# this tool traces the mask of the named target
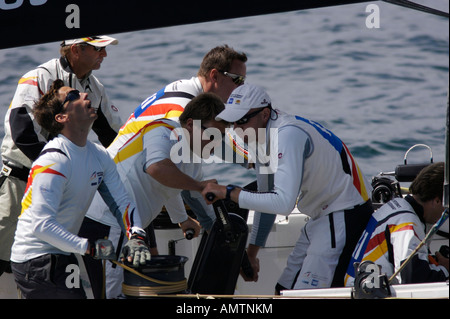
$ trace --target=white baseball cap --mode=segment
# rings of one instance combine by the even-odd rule
[[[110,44],[114,45],[118,44],[118,40],[114,38],[107,36],[104,35],[100,36],[95,36],[76,39],[68,40],[63,41],[61,44],[62,48],[64,46],[76,44],[84,43],[97,47],[105,47]]]
[[[271,105],[271,100],[269,96],[262,87],[253,84],[245,83],[234,90],[229,97],[224,110],[215,117],[217,121],[223,120],[232,123],[237,121],[243,117],[250,109],[255,108],[267,107]]]

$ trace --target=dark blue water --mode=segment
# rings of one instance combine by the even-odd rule
[[[119,45],[109,48],[107,57],[96,74],[105,85],[111,97],[126,119],[133,109],[144,99],[171,81],[196,75],[202,56],[213,47],[225,43],[240,51],[245,51],[250,58],[247,64],[248,81],[265,87],[277,108],[320,122],[341,138],[353,153],[365,175],[369,177],[383,171],[391,171],[403,161],[403,155],[409,147],[417,143],[425,143],[432,147],[435,162],[444,159],[445,121],[446,113],[449,61],[449,24],[447,19],[376,1],[380,11],[380,29],[366,28],[366,4],[360,4],[213,22],[186,26],[165,28],[112,35],[120,41]],[[3,118],[14,92],[18,80],[22,74],[41,63],[58,56],[59,42],[0,51],[0,118]],[[221,182],[243,183],[252,178],[252,174],[241,169],[227,165],[206,168],[207,175],[216,177]],[[409,157],[412,161],[429,161],[428,151],[415,151]],[[422,2],[448,11],[448,1],[434,0]],[[3,123],[0,123],[0,137],[3,136]]]

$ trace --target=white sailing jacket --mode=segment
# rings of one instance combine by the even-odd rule
[[[125,233],[129,236],[135,226],[142,229],[140,218],[134,203],[122,184],[114,162],[105,149],[100,146],[88,141],[85,147],[79,147],[61,134],[46,144],[41,154],[34,163],[30,172],[27,186],[22,202],[22,211],[19,217],[14,243],[12,249],[11,260],[15,262],[23,262],[47,254],[59,254],[78,253],[83,255],[87,251],[88,240],[77,235],[86,212],[94,196],[98,192],[106,203]]]
[[[188,103],[195,97],[204,92],[199,77],[191,77],[193,78],[174,81],[150,96],[139,105],[130,116],[125,123],[120,129],[118,134],[113,143],[109,146],[108,150],[114,157],[118,150],[123,145],[135,134],[150,122],[159,119],[170,119],[178,122],[179,117]],[[248,154],[244,147],[240,145],[239,139],[234,140],[230,134],[228,139],[224,140],[224,144],[223,151],[225,147],[233,149],[233,158],[229,161],[236,161],[239,163],[246,163]],[[220,154],[215,154],[220,157]]]
[[[112,144],[109,148],[109,151],[114,157],[119,148],[123,146],[128,140],[146,125],[154,120],[164,118],[178,121],[179,117],[190,100],[203,92],[202,86],[198,77],[194,77],[187,80],[179,80],[169,84],[143,101],[134,111],[127,120],[125,124],[121,127],[117,136]]]
[[[410,196],[403,198],[396,198],[385,204],[379,209],[374,212],[352,255],[345,278],[345,286],[353,286],[355,273],[353,264],[356,262],[371,261],[380,266],[382,274],[386,274],[389,279],[398,269],[425,237],[425,225],[423,219],[423,208]],[[426,244],[416,254],[405,268],[396,276],[397,284],[434,282],[445,281],[448,276],[447,270],[442,266],[434,264],[434,260],[430,259]]]
[[[273,119],[269,120],[266,129],[266,143],[269,148],[265,153],[271,156],[267,166],[258,159],[255,166],[257,175],[258,187],[258,193],[242,190],[239,196],[239,207],[252,209],[269,214],[256,213],[251,236],[251,243],[260,246],[264,245],[273,223],[276,214],[289,215],[296,206],[303,213],[315,219],[336,211],[350,209],[367,201],[372,188],[363,175],[351,153],[343,142],[330,131],[318,123],[301,117],[287,114],[278,110],[272,112]],[[250,156],[255,153],[249,149]]]
[[[260,194],[244,191],[240,192],[239,203],[242,208],[251,208],[269,213],[286,215],[290,214],[296,205],[301,212],[315,219],[335,211],[350,209],[367,201],[372,188],[365,179],[351,153],[342,141],[331,132],[318,123],[296,116],[287,114],[277,110],[277,119],[269,120],[266,130],[266,139],[270,147],[271,163],[273,174],[265,173],[260,169],[267,166],[256,160],[256,169],[258,180],[258,190],[268,193]],[[277,134],[271,136],[271,130]]]
[[[90,74],[80,81],[72,71],[66,59],[62,57],[58,59],[53,59],[28,72],[20,79],[13,99],[6,114],[4,123],[5,133],[1,147],[2,159],[13,162],[17,167],[21,165],[30,168],[32,163],[38,156],[44,146],[50,139],[49,134],[35,122],[32,112],[34,104],[41,96],[47,92],[55,79],[60,79],[64,81],[65,85],[87,93],[93,107],[97,108],[98,117],[93,125],[93,130],[97,135],[100,142],[106,147],[112,142],[123,123],[121,119],[117,108],[111,104],[103,86],[94,75]]]
[[[181,189],[172,188],[161,184],[146,173],[146,169],[151,165],[165,159],[171,159],[175,144],[184,142],[180,123],[167,119],[158,119],[148,123],[116,151],[111,154],[111,148],[115,149],[117,139],[108,150],[117,165],[117,169],[126,188],[133,197],[140,213],[143,226],[147,227],[160,212],[164,205],[172,222],[177,223],[185,221],[188,217],[181,195]],[[117,221],[113,219],[105,204],[97,194],[87,214],[89,218],[111,226],[117,225]],[[203,180],[202,163],[175,161],[174,163],[180,171],[196,180]],[[215,216],[211,205],[206,205],[200,193],[194,191],[190,194],[200,202],[207,216],[200,217],[213,220]],[[189,149],[189,145],[184,149]]]

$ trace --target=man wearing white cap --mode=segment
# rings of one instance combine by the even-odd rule
[[[289,215],[296,205],[302,213],[311,217],[310,221],[306,224],[294,249],[288,259],[286,267],[277,284],[277,290],[319,288],[342,286],[346,268],[354,248],[373,211],[369,196],[372,187],[365,180],[355,160],[343,142],[330,131],[318,123],[298,116],[290,115],[272,108],[270,96],[261,88],[250,84],[244,84],[233,91],[228,100],[224,111],[219,114],[216,119],[234,123],[234,130],[249,144],[249,153],[253,150],[258,187],[258,192],[251,192],[232,185],[208,184],[202,193],[207,201],[206,194],[213,191],[217,199],[228,198],[238,203],[241,208],[254,210],[261,213],[256,213],[249,246],[247,252],[256,276],[245,280],[258,280],[259,262],[256,258],[259,248],[265,244],[275,218],[276,214]],[[270,153],[270,161],[266,155]]]
[[[53,137],[36,123],[32,114],[32,110],[36,101],[49,90],[54,80],[59,79],[63,80],[65,86],[71,87],[81,92],[87,93],[93,107],[97,109],[98,118],[94,123],[92,127],[98,138],[104,146],[108,146],[115,137],[122,123],[117,108],[111,104],[103,86],[97,78],[92,74],[93,70],[99,69],[103,60],[107,56],[106,45],[119,43],[116,39],[105,36],[98,36],[62,41],[60,51],[61,57],[49,61],[26,73],[19,81],[17,89],[5,117],[5,135],[1,147],[1,153],[3,164],[0,181],[0,276],[8,265],[18,216],[21,210],[21,202],[31,164],[38,156],[45,144]]]

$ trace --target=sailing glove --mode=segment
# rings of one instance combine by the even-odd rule
[[[145,265],[149,261],[151,260],[151,255],[148,246],[145,241],[145,237],[141,234],[135,233],[131,235],[130,240],[125,244],[122,250],[121,254],[120,259],[126,260],[132,263],[133,267],[137,268],[141,265]]]
[[[114,251],[114,247],[111,241],[106,239],[98,239],[95,243],[95,244],[91,246],[90,250],[90,254],[94,259],[107,260],[111,259],[115,260],[116,259],[116,255]]]

